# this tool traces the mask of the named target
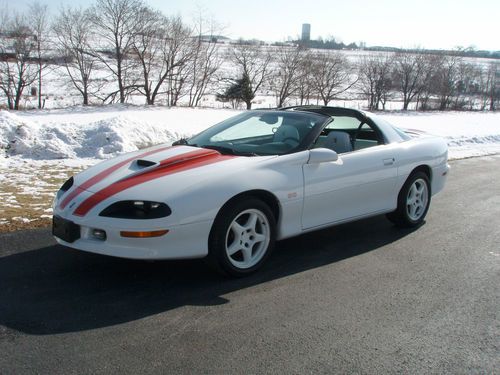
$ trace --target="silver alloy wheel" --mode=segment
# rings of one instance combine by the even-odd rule
[[[271,231],[268,219],[264,213],[257,209],[252,208],[240,212],[231,223],[227,231],[225,239],[225,250],[229,260],[232,265],[240,269],[247,269],[252,267],[262,259],[266,252],[270,242]]]
[[[414,181],[409,190],[406,201],[406,208],[407,214],[410,219],[414,221],[418,221],[425,213],[428,203],[429,198],[427,182],[420,178]]]

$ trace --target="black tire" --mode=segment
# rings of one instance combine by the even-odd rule
[[[396,225],[400,227],[412,228],[422,224],[429,209],[431,198],[431,186],[428,176],[424,172],[418,171],[410,175],[401,189],[398,195],[398,205],[396,210],[386,215],[388,219]],[[410,194],[413,186],[417,189],[422,188],[426,196],[423,196],[423,192],[416,196],[416,200],[414,204],[410,204],[411,199]],[[416,206],[412,208],[409,206]]]
[[[273,250],[276,236],[276,220],[270,208],[263,202],[256,198],[245,198],[229,205],[219,212],[213,224],[209,238],[209,253],[207,259],[210,265],[221,273],[235,277],[241,277],[251,274],[259,269]],[[241,233],[235,235],[236,229],[233,228],[241,224]],[[231,248],[242,248],[231,255],[228,254]],[[250,222],[251,218],[255,218],[256,223],[252,231]],[[257,240],[264,236],[265,240]]]

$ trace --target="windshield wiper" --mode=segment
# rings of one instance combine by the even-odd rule
[[[182,138],[172,143],[172,146],[183,145],[190,145],[187,140],[186,138]]]
[[[218,151],[223,154],[226,154],[235,155],[235,153],[233,149],[229,147],[224,146],[212,145],[201,145],[197,147],[199,147],[208,149],[212,149]]]
[[[210,145],[201,145],[197,147],[199,147],[208,149],[212,149],[218,151],[222,154],[228,155],[249,156],[258,156],[257,154],[250,152],[241,152],[234,149],[226,146]]]

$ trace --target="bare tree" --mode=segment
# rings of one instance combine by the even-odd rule
[[[35,45],[36,59],[38,66],[38,108],[42,108],[42,82],[44,69],[48,66],[47,59],[43,55],[48,48],[47,43],[49,38],[48,37],[49,26],[48,9],[47,5],[41,4],[37,1],[35,1],[29,5],[28,21],[33,31],[36,43]]]
[[[215,81],[215,75],[222,65],[223,61],[220,55],[215,34],[222,28],[212,20],[205,20],[200,12],[195,26],[195,30],[197,37],[193,39],[194,43],[194,52],[191,60],[189,63],[190,67],[189,86],[189,106],[195,107],[199,105],[202,98],[205,94],[208,88]]]
[[[276,49],[276,67],[273,73],[271,83],[271,89],[275,92],[277,107],[281,107],[285,105],[286,100],[297,93],[300,89],[299,83],[302,75],[304,72],[301,68],[304,55],[306,54],[305,50],[299,48],[283,46]]]
[[[357,82],[357,78],[352,75],[352,70],[346,57],[342,54],[338,52],[330,52],[319,52],[315,53],[312,60],[311,69],[311,76],[313,88],[323,102],[325,106],[340,94],[348,90]]]
[[[239,70],[239,77],[247,77],[249,84],[249,90],[252,95],[246,95],[246,99],[245,102],[247,109],[251,109],[252,103],[252,99],[263,84],[268,79],[270,72],[269,67],[271,60],[271,54],[259,45],[238,45],[233,47],[231,53],[232,61],[235,63]]]
[[[37,78],[37,69],[32,63],[34,56],[36,45],[36,41],[33,32],[29,27],[26,18],[18,14],[10,16],[5,14],[2,17],[2,23],[0,27],[1,40],[0,45],[0,51],[4,57],[0,62],[0,89],[6,96],[9,109],[19,110],[20,102],[25,88],[30,86]]]
[[[132,43],[132,48],[136,57],[139,61],[143,77],[143,82],[139,91],[145,95],[147,104],[150,105],[154,104],[153,89],[153,80],[151,76],[155,74],[162,62],[161,49],[162,44],[161,41],[165,34],[162,29],[164,16],[160,13],[144,6],[136,16],[141,19],[140,28],[134,36]]]
[[[456,79],[455,86],[455,96],[453,106],[453,110],[462,110],[467,109],[472,110],[474,107],[474,87],[476,83],[475,78],[476,73],[473,64],[470,63],[463,60],[463,58],[459,58],[457,69]]]
[[[201,100],[206,93],[209,86],[215,82],[215,75],[219,70],[223,61],[218,53],[219,48],[216,43],[212,41],[202,42],[198,41],[193,60],[191,62],[191,68],[189,88],[189,106],[195,107],[199,105]]]
[[[433,81],[435,94],[438,96],[439,104],[439,110],[446,110],[451,105],[452,99],[456,94],[458,77],[458,70],[461,59],[457,55],[453,56],[442,56],[441,62],[438,67]]]
[[[72,86],[82,95],[84,105],[89,105],[89,96],[96,95],[101,87],[98,83],[94,76],[98,67],[98,60],[92,51],[91,44],[91,30],[92,24],[88,13],[80,8],[61,8],[60,12],[53,25],[55,37],[55,45],[58,52],[62,58],[61,65],[63,66]]]
[[[186,94],[185,86],[188,80],[189,70],[188,65],[191,60],[195,50],[191,29],[185,25],[180,17],[166,17],[156,12],[143,8],[140,18],[145,20],[140,30],[135,37],[133,43],[134,57],[138,59],[140,63],[144,82],[140,86],[140,91],[144,93],[147,103],[153,105],[159,95],[166,94],[167,105],[175,106],[180,98]]]
[[[110,71],[117,81],[119,98],[120,103],[124,103],[128,94],[131,90],[138,89],[133,74],[136,60],[131,58],[133,40],[136,34],[141,28],[141,23],[144,19],[138,16],[146,4],[141,0],[97,0],[97,2],[91,9],[92,16],[91,17],[95,34],[97,38],[104,42],[103,46],[104,50],[98,52],[109,52],[112,60],[108,59],[105,53],[96,53],[95,56],[99,57],[101,61]]]
[[[186,86],[188,81],[188,77],[190,72],[188,64],[192,59],[195,52],[192,35],[192,30],[183,23],[181,17],[165,18],[164,29],[165,33],[161,44],[162,60],[160,79],[155,91],[158,95],[162,81],[166,84],[165,92],[167,96],[167,103],[171,106],[176,106],[180,98],[187,94]]]
[[[362,93],[368,100],[368,110],[379,110],[380,104],[382,104],[382,108],[385,109],[385,104],[392,86],[391,74],[393,67],[393,55],[382,55],[381,54],[365,56],[361,61],[359,67],[359,82]]]
[[[409,105],[421,91],[423,84],[424,71],[425,67],[423,55],[422,53],[405,52],[401,52],[396,54],[394,61],[394,78],[395,84],[402,95],[403,99],[403,110],[408,110]]]
[[[307,50],[303,50],[303,56],[300,63],[297,84],[298,87],[296,95],[299,99],[300,105],[305,105],[309,104],[312,97],[313,89],[312,81],[311,66],[313,61],[313,57],[311,53]]]
[[[488,78],[489,74],[489,65],[485,66],[480,65],[475,67],[476,68],[476,72],[478,88],[478,93],[480,97],[480,109],[481,111],[485,110],[489,102],[488,84],[489,82]]]
[[[488,67],[487,74],[487,84],[485,88],[485,91],[489,99],[490,105],[489,109],[492,111],[496,110],[496,106],[500,100],[500,64],[497,62],[491,62]]]
[[[415,98],[416,105],[416,109],[425,110],[432,108],[431,98],[436,95],[436,83],[435,83],[437,72],[439,67],[442,63],[442,56],[433,54],[423,54],[422,57],[423,71],[423,75],[421,81],[421,86]]]

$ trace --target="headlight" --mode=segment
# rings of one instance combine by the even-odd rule
[[[68,191],[73,185],[74,181],[74,179],[75,178],[71,177],[61,186],[60,190],[64,192]]]
[[[128,201],[121,201],[114,203],[102,211],[99,216],[116,218],[127,219],[155,219],[169,216],[171,213],[171,209],[164,203],[148,201],[130,200]]]
[[[74,182],[74,178],[72,177],[70,177],[60,188],[55,195],[52,207],[54,209],[56,205],[57,200],[66,192],[72,187]]]

